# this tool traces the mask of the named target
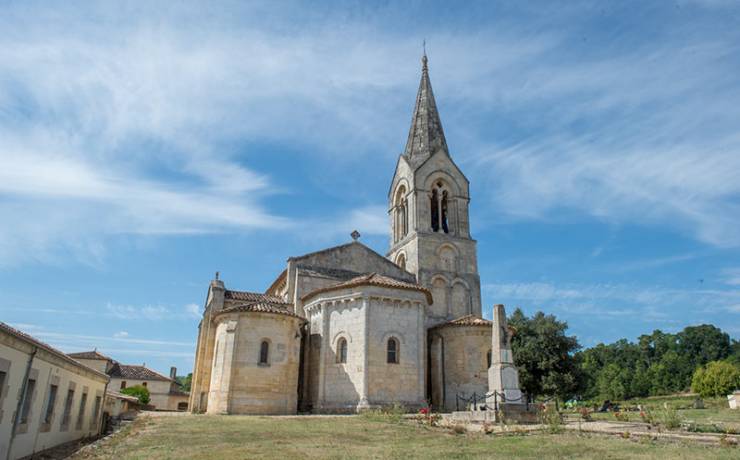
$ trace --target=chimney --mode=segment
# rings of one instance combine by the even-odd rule
[[[170,368],[170,379],[175,380],[176,376],[177,369],[174,366]]]

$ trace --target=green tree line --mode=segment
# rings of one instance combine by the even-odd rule
[[[690,326],[675,334],[655,330],[650,334],[642,335],[634,342],[622,339],[610,344],[600,344],[583,350],[576,337],[567,335],[567,323],[540,311],[528,318],[520,309],[516,309],[507,320],[517,330],[511,344],[520,376],[520,384],[526,393],[536,396],[556,396],[563,400],[572,398],[621,400],[636,397],[669,394],[690,390],[694,379],[694,390],[705,395],[718,394],[740,384],[740,342],[731,339],[729,335],[713,325]]]

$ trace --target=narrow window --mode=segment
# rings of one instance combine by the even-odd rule
[[[44,423],[51,423],[52,418],[54,410],[55,402],[57,394],[58,386],[56,385],[51,385],[50,388],[48,397],[46,410],[44,418]]]
[[[402,202],[402,236],[405,236],[408,232],[408,212],[407,201],[405,198]]]
[[[62,420],[61,423],[62,426],[67,426],[69,423],[71,414],[72,406],[74,395],[74,390],[69,389],[65,402]]]
[[[0,401],[2,400],[3,394],[3,390],[5,383],[7,373],[3,371],[0,371]]]
[[[120,385],[120,389],[122,390],[126,388],[127,387],[127,383],[126,381],[122,381]]]
[[[90,424],[92,428],[92,426],[96,426],[98,421],[101,403],[101,398],[100,396],[96,396],[94,406],[93,417]]]
[[[78,417],[78,419],[76,425],[76,429],[78,429],[79,430],[82,426],[84,419],[87,397],[87,393],[83,393],[80,402]]]
[[[445,233],[449,233],[448,218],[448,201],[447,197],[448,197],[447,191],[442,191],[441,210],[441,220],[442,228]]]
[[[21,414],[21,424],[27,424],[34,392],[35,388],[36,381],[33,379],[29,379],[27,382],[26,391],[23,403]]]
[[[439,218],[438,195],[437,188],[433,188],[432,195],[430,200],[431,210],[431,226],[433,231],[439,231]]]
[[[146,388],[147,386],[147,382],[143,382],[142,385],[142,386]]]
[[[338,343],[338,347],[337,362],[340,363],[346,363],[347,361],[347,342],[345,338],[341,338]]]
[[[492,352],[490,349],[487,353],[487,368],[490,368],[492,364]]]
[[[259,364],[263,364],[264,365],[269,364],[269,342],[267,341],[262,341],[260,347]]]
[[[394,338],[389,338],[387,344],[387,363],[398,363],[399,361],[398,357],[399,351],[398,341]]]

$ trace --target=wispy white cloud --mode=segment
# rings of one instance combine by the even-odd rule
[[[681,30],[690,36],[689,45],[672,35],[666,40],[642,45],[628,52],[609,53],[564,64],[563,52],[524,65],[491,77],[503,77],[503,83],[487,98],[504,98],[508,103],[503,115],[513,118],[533,110],[538,113],[533,123],[528,116],[524,121],[533,132],[524,139],[493,140],[470,146],[477,151],[470,162],[478,167],[473,171],[494,170],[495,174],[476,177],[487,182],[493,203],[509,217],[520,219],[557,219],[564,209],[574,209],[604,220],[621,224],[656,225],[681,231],[709,244],[723,247],[740,245],[740,235],[734,230],[740,223],[740,182],[734,179],[740,169],[740,140],[732,121],[740,115],[740,92],[728,76],[735,73],[740,49],[735,42],[706,37],[688,30]],[[526,75],[527,85],[514,85],[515,74]]]
[[[171,312],[167,307],[159,305],[147,305],[139,307],[128,305],[115,305],[109,303],[106,307],[107,313],[117,319],[128,320],[132,320],[155,321],[164,319],[170,317]]]
[[[654,320],[669,323],[672,318],[677,318],[676,311],[682,311],[681,321],[686,321],[690,318],[698,318],[706,314],[738,313],[737,304],[740,300],[740,291],[731,289],[680,289],[661,286],[645,286],[630,284],[558,284],[547,282],[526,282],[522,283],[502,283],[484,284],[482,288],[484,293],[498,302],[505,302],[530,309],[544,309],[548,311],[559,311],[569,314],[606,317],[615,316],[631,316],[635,321]]]
[[[156,345],[178,347],[193,347],[195,343],[178,341],[151,339],[146,339],[131,337],[121,337],[92,335],[65,333],[54,332],[45,330],[34,334],[40,338],[58,343],[76,344],[83,343],[89,348],[97,346],[100,347],[104,344],[120,343],[144,345]]]
[[[733,286],[740,286],[740,268],[728,268],[722,271],[723,277],[723,281],[727,284]]]
[[[200,319],[202,316],[201,308],[196,304],[194,303],[189,303],[191,304],[187,304],[184,308],[186,315],[192,318],[196,319]]]
[[[267,142],[351,162],[381,150],[390,161],[403,144],[418,67],[418,38],[368,20],[336,15],[288,28],[253,20],[265,13],[262,6],[232,4],[212,16],[212,27],[184,27],[184,20],[199,17],[198,8],[184,5],[138,15],[125,6],[99,5],[82,20],[75,7],[47,13],[19,4],[0,20],[0,63],[0,160],[5,166],[0,172],[0,218],[17,224],[0,228],[0,265],[29,260],[54,261],[61,248],[87,263],[98,264],[106,257],[106,237],[122,234],[181,234],[291,227],[292,220],[272,213],[267,198],[276,189],[275,177],[255,170],[251,160],[261,153],[250,146]],[[735,122],[740,116],[740,93],[735,82],[738,47],[732,36],[709,36],[698,30],[676,28],[671,35],[624,49],[611,48],[602,53],[578,53],[567,30],[544,25],[524,34],[516,24],[503,22],[496,29],[439,30],[431,37],[433,78],[454,155],[486,193],[487,212],[518,219],[555,219],[563,206],[615,223],[643,223],[678,229],[714,246],[738,246],[738,181],[740,142]],[[384,208],[355,209],[346,221],[368,234],[388,234]],[[283,20],[314,14],[310,8],[292,5],[272,12]],[[492,117],[517,126],[520,137],[490,129]],[[566,7],[547,9],[551,13],[563,20],[581,13]],[[391,7],[378,16],[394,18],[398,12]],[[14,219],[23,213],[45,219]]]

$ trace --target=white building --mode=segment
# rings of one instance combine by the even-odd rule
[[[103,401],[109,379],[107,375],[83,365],[57,350],[12,327],[0,322],[0,459],[15,459],[25,457],[49,449],[58,445],[97,435],[101,431]]]

